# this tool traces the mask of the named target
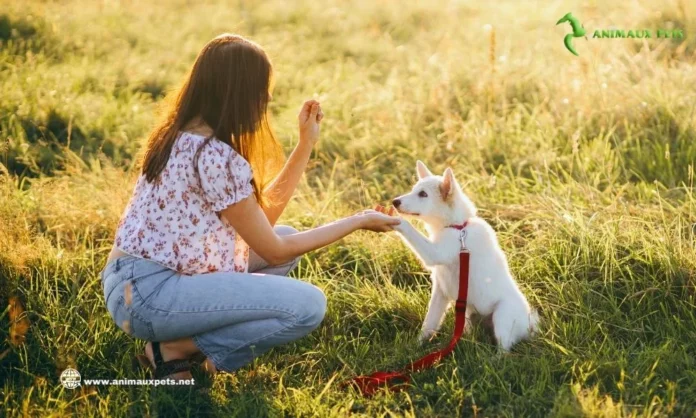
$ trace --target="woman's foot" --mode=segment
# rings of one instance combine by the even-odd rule
[[[208,358],[201,351],[191,357],[191,361],[192,365],[200,368],[200,370],[210,377],[212,377],[217,373],[217,369],[212,360]]]
[[[217,372],[217,370],[213,362],[208,358],[206,358],[204,362],[201,365],[201,370],[203,370],[207,375],[211,377],[214,376]]]
[[[159,349],[163,362],[167,362],[177,360],[186,360],[187,362],[190,356],[176,348],[176,342],[173,343],[163,342],[159,344]],[[145,354],[155,372],[157,368],[152,342],[148,342],[145,347]],[[161,378],[167,378],[179,381],[182,380],[191,379],[192,377],[190,370],[187,370],[160,377]]]

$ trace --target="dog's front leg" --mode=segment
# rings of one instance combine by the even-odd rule
[[[439,249],[434,243],[425,237],[408,222],[406,220],[402,220],[400,225],[396,226],[395,229],[401,236],[405,242],[421,260],[426,267],[433,267],[437,265],[445,264],[448,260],[444,252]]]
[[[436,333],[439,330],[450,302],[438,285],[437,279],[433,278],[433,282],[431,298],[429,304],[428,310],[426,314],[419,339],[419,343],[423,343],[431,339]]]

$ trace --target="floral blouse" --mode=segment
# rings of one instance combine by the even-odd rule
[[[183,131],[176,140],[165,168],[154,182],[148,182],[143,174],[139,177],[132,197],[118,226],[115,241],[116,247],[127,254],[151,260],[184,274],[189,275],[220,271],[231,272],[247,272],[249,247],[235,231],[218,213],[225,208],[250,196],[254,190],[251,182],[253,175],[249,163],[230,146],[216,139],[213,139],[200,150],[196,167],[194,157],[197,150],[205,142],[205,137]]]

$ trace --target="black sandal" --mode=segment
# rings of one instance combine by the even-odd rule
[[[188,359],[179,359],[167,361],[165,362],[161,354],[159,342],[151,342],[152,346],[153,357],[155,365],[153,371],[153,367],[147,356],[142,354],[136,356],[136,359],[140,366],[152,372],[154,379],[163,379],[173,374],[190,371],[191,366]]]
[[[206,360],[206,355],[201,352],[199,352],[195,354],[190,358],[190,362],[192,366],[201,366]]]

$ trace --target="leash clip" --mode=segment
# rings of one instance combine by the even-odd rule
[[[460,232],[460,236],[461,250],[463,252],[468,252],[468,249],[465,242],[466,241],[467,233],[466,229],[462,229]]]

